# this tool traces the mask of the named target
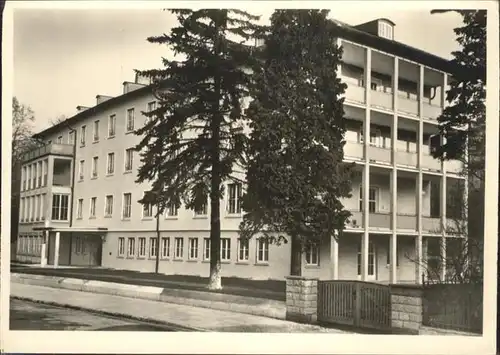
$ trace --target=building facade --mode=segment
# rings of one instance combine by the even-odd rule
[[[447,61],[393,40],[394,24],[385,18],[354,27],[336,21],[339,36],[336,40],[343,48],[342,63],[337,70],[347,85],[344,107],[347,128],[344,160],[354,162],[359,175],[353,180],[352,197],[343,203],[353,214],[341,239],[330,238],[303,253],[303,275],[329,279],[356,279],[381,282],[420,282],[427,265],[435,265],[443,278],[446,272],[442,260],[448,248],[464,236],[449,232],[457,217],[449,207],[451,198],[450,187],[464,182],[459,162],[434,160],[430,153],[432,140],[438,137],[438,117],[446,105],[445,94],[451,79]],[[138,81],[124,83],[123,94],[117,97],[98,96],[95,107],[79,107],[75,116],[38,134],[48,144],[25,155],[22,169],[21,200],[17,260],[52,265],[96,266],[154,272],[156,256],[160,257],[159,272],[167,274],[187,274],[208,276],[210,251],[209,234],[209,206],[203,211],[170,208],[160,219],[160,240],[157,239],[154,210],[137,202],[150,187],[146,184],[136,184],[136,173],[140,163],[138,154],[132,149],[141,139],[133,132],[147,120],[141,112],[153,110],[157,104],[148,86]],[[258,237],[244,243],[238,239],[238,228],[242,214],[239,201],[243,187],[229,183],[221,207],[221,247],[222,275],[264,279],[283,279],[290,271],[290,245],[271,245]]]

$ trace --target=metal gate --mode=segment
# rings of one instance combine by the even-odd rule
[[[330,323],[349,325],[357,327],[381,330],[389,330],[391,326],[391,311],[390,290],[388,285],[367,282],[355,281],[328,280],[328,281],[318,281],[318,321]]]

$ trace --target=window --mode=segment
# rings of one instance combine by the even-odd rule
[[[269,260],[269,241],[265,238],[259,238],[257,242],[257,262],[268,262]]]
[[[157,257],[158,250],[157,243],[157,239],[156,237],[152,237],[151,239],[150,237],[149,250],[149,257],[153,258]]]
[[[128,172],[132,170],[133,164],[133,149],[131,148],[125,150],[125,171]]]
[[[98,174],[98,157],[96,156],[97,157],[93,157],[92,164],[92,178],[97,178]]]
[[[27,167],[23,167],[22,170],[22,191],[25,191],[26,189],[27,172]]]
[[[210,252],[211,254],[210,247],[210,238],[204,238],[204,247],[203,259],[207,261],[210,260]]]
[[[94,142],[98,142],[99,140],[99,120],[95,120],[97,121],[94,121],[93,140]]]
[[[62,144],[63,142],[63,136],[58,136],[57,140],[57,144]]]
[[[37,186],[40,187],[42,186],[42,161],[39,161],[37,165],[37,173],[38,179]]]
[[[80,160],[79,165],[79,179],[81,182],[84,178],[84,160]]]
[[[69,132],[68,139],[68,144],[73,145],[75,144],[75,133],[77,133],[73,130]]]
[[[41,197],[41,220],[45,220],[45,208],[46,194],[42,194]]]
[[[129,240],[128,241],[127,256],[129,257],[133,257],[135,254],[135,238],[131,237],[127,239]]]
[[[241,184],[237,183],[233,183],[228,185],[228,210],[229,214],[240,214],[241,212],[241,196],[242,188]]]
[[[47,159],[43,161],[43,186],[47,186],[48,180],[48,161]]]
[[[379,36],[382,37],[392,40],[393,38],[393,26],[392,26],[388,23],[380,21],[378,25],[379,27]]]
[[[123,237],[119,237],[118,240],[118,256],[122,257],[123,256],[125,255],[125,238]]]
[[[114,114],[109,116],[108,125],[108,138],[114,137],[115,136],[116,128],[116,115]]]
[[[81,128],[80,142],[81,146],[85,146],[86,142],[86,127],[84,124]]]
[[[107,158],[107,175],[111,175],[114,174],[114,162],[115,154],[113,153],[108,153]]]
[[[35,196],[32,196],[31,199],[31,203],[32,207],[30,220],[33,221],[35,220],[36,206]],[[64,220],[67,220],[67,212],[66,215],[66,219]],[[67,211],[67,207],[66,205],[66,209]]]
[[[24,220],[24,212],[25,198],[23,197],[24,198],[20,198],[20,205],[19,209],[20,213],[20,221],[23,222]]]
[[[188,240],[189,246],[189,259],[197,259],[198,257],[198,238],[189,238],[189,242]]]
[[[31,166],[30,164],[27,168],[27,173],[26,177],[27,183],[27,190],[30,190],[31,188]]]
[[[169,205],[166,212],[167,212],[167,217],[174,217],[178,215],[178,211],[177,207],[173,204],[169,204]]]
[[[108,195],[106,196],[105,205],[105,217],[111,217],[113,212],[113,195]]]
[[[238,239],[238,261],[248,261],[249,259],[249,240],[247,239],[240,239],[242,238]]]
[[[130,218],[131,216],[131,203],[132,199],[131,197],[131,193],[125,193],[123,196],[123,218]]]
[[[96,216],[96,207],[97,197],[92,197],[90,203],[90,211],[89,218],[95,218]]]
[[[168,237],[162,237],[161,240],[161,256],[162,258],[166,258],[170,257],[170,238]]]
[[[183,238],[175,238],[175,258],[182,258],[183,256]]]
[[[194,210],[196,216],[206,216],[207,214],[207,203],[205,203],[199,208],[195,208],[195,212]]]
[[[35,189],[36,187],[37,176],[36,178],[37,171],[37,167],[36,163],[32,165],[32,188]]]
[[[77,210],[77,217],[78,219],[82,219],[83,218],[82,213],[83,215],[83,199],[79,199],[78,201]]]
[[[375,213],[377,210],[377,201],[378,189],[374,187],[370,187],[369,190],[369,213]],[[359,210],[362,211],[364,210],[363,197],[363,188],[364,187],[360,186],[359,206]]]
[[[148,113],[152,112],[156,110],[156,102],[152,101],[154,102],[149,102],[147,105],[147,111]],[[149,123],[151,119],[150,117],[146,116],[145,124]]]
[[[375,255],[374,246],[373,242],[369,242],[368,259],[368,276],[374,276],[375,274]],[[357,273],[359,277],[361,274],[361,265],[362,257],[361,252],[362,254],[361,247],[361,242],[362,241],[358,242],[357,264]]]
[[[375,129],[371,129],[370,132],[370,142],[369,142],[371,146],[380,147],[384,146],[382,144],[383,140],[381,136],[381,132],[380,131]]]
[[[145,257],[146,255],[146,238],[142,237],[140,237],[139,240],[139,247],[138,256],[141,257]]]
[[[134,119],[135,111],[133,108],[127,110],[127,119],[126,128],[127,132],[130,132],[134,130],[134,123],[135,117]]]
[[[68,207],[69,195],[55,194],[53,195],[52,206],[52,220],[62,220],[66,221],[68,218]]]
[[[40,202],[40,195],[36,195],[35,198],[35,204],[36,208],[35,219],[37,221],[39,221],[40,215],[39,217],[40,211],[40,207],[41,209]]]
[[[306,265],[312,265],[316,266],[319,265],[319,249],[317,244],[313,243],[309,243],[306,248],[305,253]]]
[[[148,203],[144,204],[142,204],[143,208],[143,218],[151,218],[153,215],[153,205]],[[145,195],[147,193],[144,193],[144,197]]]
[[[228,238],[221,238],[221,251],[220,249],[221,257],[221,261],[229,261],[230,259],[230,245],[231,240]]]

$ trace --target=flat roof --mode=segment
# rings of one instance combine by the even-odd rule
[[[42,226],[44,227],[33,227],[34,232],[35,231],[45,231],[66,232],[71,232],[92,233],[98,233],[107,232],[108,228],[101,227],[91,228],[84,228],[62,227],[48,227]]]

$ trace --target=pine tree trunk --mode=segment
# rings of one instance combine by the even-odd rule
[[[300,238],[296,236],[292,236],[291,247],[291,257],[290,274],[293,276],[302,276],[302,245],[301,240]]]
[[[210,249],[210,274],[208,288],[213,290],[222,288],[220,270],[221,272],[220,237],[221,232],[220,215],[220,200],[219,193],[221,182],[220,145],[220,132],[222,119],[220,109],[221,87],[221,79],[220,74],[216,72],[214,78],[215,94],[216,102],[214,102],[211,128],[212,140],[212,168],[210,194],[211,210]],[[214,49],[216,56],[220,56],[219,33],[219,29],[224,18],[218,19],[214,43]]]

